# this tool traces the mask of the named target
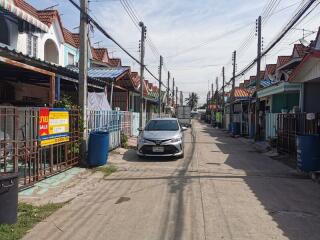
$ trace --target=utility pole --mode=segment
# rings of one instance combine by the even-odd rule
[[[211,100],[212,105],[214,102],[214,86],[212,82],[211,87],[211,97],[212,95]]]
[[[162,76],[162,72],[163,58],[164,57],[160,56],[160,60],[159,73],[159,94],[158,92],[159,98],[159,118],[161,115],[161,87],[162,81],[161,83],[162,79],[161,81]]]
[[[184,92],[180,91],[180,105],[183,106],[184,99],[183,98],[183,93]]]
[[[176,92],[175,90],[176,96],[176,105],[178,105],[178,87],[176,87]]]
[[[231,103],[234,101],[235,85],[235,80],[236,64],[236,50],[235,52],[234,50],[232,59],[233,61],[233,67],[232,84],[232,92],[231,90],[232,95],[230,96],[231,98]],[[230,119],[231,121],[229,122],[233,122],[234,105],[230,104],[231,109],[230,110],[230,116],[231,114]]]
[[[172,106],[174,107],[175,93],[175,81],[173,77],[172,90]]]
[[[81,0],[80,5],[81,9],[80,18],[80,35],[79,68],[79,103],[81,111],[81,116],[83,123],[83,136],[81,144],[81,149],[80,153],[82,161],[85,161],[86,157],[88,136],[87,133],[87,76],[88,68],[87,70],[88,48],[88,20],[86,15],[88,8],[88,0]]]
[[[256,85],[256,91],[257,93],[260,89],[260,77],[261,59],[261,16],[259,16],[257,20],[256,27],[258,28],[256,29],[257,33],[258,40],[257,47],[257,66]],[[257,142],[260,138],[260,131],[259,116],[260,104],[258,96],[258,94],[256,94],[255,116],[255,139]]]
[[[145,48],[145,42],[146,32],[146,28],[143,22],[139,22],[139,26],[141,27],[141,43],[140,62],[140,119],[139,126],[141,130],[143,127],[143,121],[144,103],[144,87],[143,89],[144,83],[144,72],[145,64],[144,66]]]
[[[233,61],[233,70],[232,85],[232,91],[234,91],[235,87],[235,79],[236,65],[236,50],[235,52],[234,50],[232,59]]]
[[[222,110],[224,114],[225,99],[225,67],[223,67],[222,70],[223,86],[222,84]]]
[[[167,106],[169,106],[169,101],[170,95],[169,97],[170,93],[170,72],[168,71],[167,86]]]
[[[219,88],[218,81],[218,77],[216,77],[216,103],[218,107],[219,105]]]

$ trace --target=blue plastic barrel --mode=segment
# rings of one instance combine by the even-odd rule
[[[315,171],[319,171],[320,169],[320,139],[319,135],[298,135],[296,140],[297,152],[297,165],[299,169],[306,172]]]
[[[107,131],[97,131],[95,132],[91,132],[90,134],[88,148],[88,153],[87,162],[89,166],[101,166],[106,164],[108,156],[109,148],[109,132]]]
[[[231,127],[231,132],[233,136],[240,135],[240,123],[238,122],[232,122]]]

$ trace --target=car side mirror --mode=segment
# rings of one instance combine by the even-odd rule
[[[186,131],[188,129],[186,127],[182,127],[181,129],[182,131]]]
[[[143,128],[138,128],[137,130],[140,132],[144,131],[143,130]]]

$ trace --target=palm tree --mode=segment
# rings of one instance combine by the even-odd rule
[[[198,103],[199,97],[197,94],[198,93],[191,92],[193,93],[189,94],[189,97],[184,100],[188,103],[186,104],[189,105],[193,111],[196,108]]]

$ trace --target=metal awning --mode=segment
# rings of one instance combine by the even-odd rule
[[[49,29],[47,25],[42,22],[38,19],[37,19],[33,16],[25,11],[15,6],[13,2],[9,0],[0,0],[0,8],[1,8],[18,17],[18,18],[23,20],[31,24],[42,31],[47,32],[49,31]]]
[[[119,67],[115,68],[99,67],[88,68],[88,76],[94,78],[108,80],[112,80],[112,81],[116,80],[122,76],[127,72],[129,71],[129,67]],[[76,72],[80,72],[79,71],[78,67],[72,66],[67,66],[67,68]]]
[[[302,84],[298,83],[280,82],[280,83],[263,89],[257,92],[258,99],[259,98],[260,98],[277,94],[281,93],[290,92],[296,92],[301,90],[302,88]]]

